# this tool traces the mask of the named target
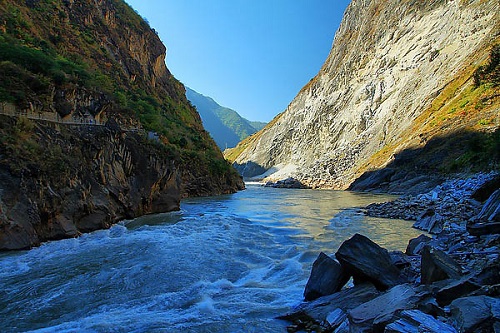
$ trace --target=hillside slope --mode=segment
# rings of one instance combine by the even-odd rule
[[[229,108],[221,106],[211,98],[203,95],[187,87],[186,88],[186,95],[189,101],[195,106],[201,117],[205,128],[210,133],[214,140],[221,149],[231,148],[236,146],[239,142],[262,128],[264,124],[257,122],[252,122],[242,117],[235,111]]]
[[[499,43],[500,7],[498,1],[410,1],[354,0],[348,7],[328,57],[318,75],[303,88],[285,111],[276,118],[273,123],[226,154],[248,178],[268,169],[269,179],[279,179],[291,176],[310,186],[343,189],[348,187],[365,172],[363,179],[368,182],[356,189],[365,189],[377,183],[390,183],[406,177],[408,181],[414,180],[421,174],[443,175],[452,172],[498,168],[498,134],[500,107],[498,85],[491,81],[474,82],[480,66],[489,67],[493,46]]]
[[[186,99],[184,87],[170,74],[165,64],[166,50],[153,29],[122,0],[29,0],[25,1],[3,0],[0,4],[0,140],[0,249],[28,248],[45,240],[73,237],[83,232],[106,227],[124,218],[132,218],[139,215],[179,209],[180,197],[229,193],[243,187],[240,177],[223,158],[222,154],[203,127],[199,115]]]

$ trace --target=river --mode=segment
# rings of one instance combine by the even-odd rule
[[[249,184],[247,189],[232,195],[184,200],[181,205],[181,211],[148,216],[129,221],[124,221],[110,229],[83,235],[79,238],[50,242],[32,250],[0,254],[0,323],[2,332],[286,332],[287,323],[274,318],[300,303],[312,264],[320,251],[333,255],[343,241],[357,233],[363,234],[390,250],[405,250],[408,240],[421,234],[408,221],[367,218],[352,208],[390,199],[386,196],[336,191],[322,191],[267,188]]]

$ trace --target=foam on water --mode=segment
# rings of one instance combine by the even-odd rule
[[[355,232],[370,232],[369,236],[389,244],[389,249],[404,249],[408,239],[417,235],[409,223],[368,219],[344,208],[363,205],[383,198],[345,194],[329,191],[282,190],[250,186],[248,190],[233,195],[184,201],[180,212],[147,216],[131,221],[125,221],[107,230],[86,234],[79,238],[47,243],[34,250],[0,255],[0,317],[4,326],[2,332],[201,332],[284,332],[287,324],[274,318],[300,302],[312,263],[320,251],[332,254],[343,241]]]

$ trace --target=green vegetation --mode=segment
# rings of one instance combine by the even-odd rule
[[[107,93],[111,92],[113,86],[109,77],[98,72],[91,70],[87,64],[70,60],[56,54],[53,49],[39,49],[20,44],[18,40],[4,34],[0,34],[0,72],[2,79],[0,83],[0,102],[11,102],[22,107],[28,102],[33,100],[48,99],[51,92],[50,86],[65,87],[77,85],[87,89],[96,90]]]
[[[470,133],[461,139],[462,152],[453,158],[448,160],[440,166],[440,172],[449,173],[467,171],[471,171],[475,172],[492,169],[498,169],[500,160],[500,130],[498,129],[492,133]]]
[[[411,128],[402,134],[400,140],[385,146],[372,156],[369,161],[359,168],[360,175],[369,168],[380,167],[393,157],[399,155],[398,147],[404,142],[405,146],[413,147],[413,157],[406,167],[413,169],[417,168],[446,174],[458,172],[481,171],[500,168],[500,139],[498,106],[500,102],[500,96],[498,87],[500,48],[498,38],[492,47],[480,51],[475,55],[475,59],[488,58],[480,67],[470,66],[459,71],[454,79],[445,86],[433,101],[431,106],[418,117]]]
[[[0,0],[0,97],[0,101],[15,105],[18,110],[35,110],[39,112],[53,113],[55,108],[61,117],[73,113],[77,117],[89,112],[84,106],[73,110],[78,97],[97,101],[104,106],[101,116],[105,119],[113,118],[125,128],[139,129],[158,133],[160,140],[156,142],[144,141],[178,161],[177,166],[184,168],[199,167],[194,176],[229,174],[233,172],[208,134],[203,128],[198,115],[185,97],[184,86],[166,71],[157,73],[157,61],[165,52],[165,48],[150,25],[122,0],[111,0],[97,4],[91,1],[36,0],[30,1]],[[25,162],[32,158],[35,162],[42,155],[47,165],[54,161],[52,167],[70,164],[64,152],[53,150],[41,152],[31,132],[24,129],[17,132],[4,128],[2,134],[2,142],[11,142],[5,147],[12,158],[19,158],[19,168],[26,168]],[[59,101],[54,96],[62,96]]]
[[[8,122],[0,122],[0,140],[3,144],[0,147],[0,154],[5,156],[4,162],[7,162],[12,173],[19,175],[26,172],[36,177],[40,175],[44,175],[50,179],[59,181],[62,178],[69,177],[72,171],[79,163],[79,158],[63,151],[60,145],[52,145],[48,147],[40,143],[35,130],[35,125],[31,120],[19,116],[13,125]]]
[[[479,67],[474,74],[474,81],[475,87],[479,87],[482,84],[489,83],[495,86],[500,85],[500,43],[492,47],[490,52],[488,64]]]

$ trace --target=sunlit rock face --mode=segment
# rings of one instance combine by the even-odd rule
[[[431,137],[451,134],[452,130],[472,124],[480,118],[498,114],[498,109],[480,109],[483,114],[473,118],[458,119],[450,126],[431,126],[432,116],[426,114],[451,82],[464,74],[468,77],[457,90],[472,84],[472,68],[487,59],[488,51],[498,41],[500,4],[497,0],[483,1],[414,1],[354,0],[348,7],[339,29],[336,34],[331,51],[318,75],[307,84],[285,110],[244,149],[235,160],[237,165],[258,165],[270,171],[265,175],[272,179],[295,178],[312,187],[346,188],[367,169],[385,167],[401,150],[418,147]]]

